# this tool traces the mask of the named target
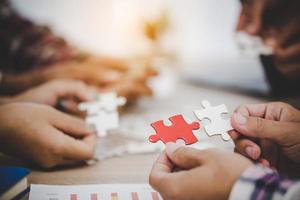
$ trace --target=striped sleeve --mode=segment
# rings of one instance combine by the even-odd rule
[[[229,200],[242,200],[240,199],[247,200],[300,200],[300,182],[293,181],[285,177],[279,175],[277,172],[259,165],[256,165],[251,167],[246,170],[235,184],[232,190],[230,195]]]

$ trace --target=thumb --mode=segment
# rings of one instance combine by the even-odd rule
[[[190,169],[198,166],[202,164],[202,161],[200,155],[201,155],[201,151],[189,147],[185,147],[175,143],[167,143],[166,148],[166,152],[169,159],[178,167],[182,169]]]
[[[259,117],[246,117],[238,113],[234,114],[231,120],[233,128],[235,129],[241,134],[245,136],[262,139],[268,139],[276,142],[280,144],[284,143],[284,139],[289,138],[288,136],[292,134],[297,133],[297,129],[298,131],[300,127],[298,123],[290,122],[283,122],[271,120],[264,119]]]
[[[76,160],[80,161],[92,159],[95,150],[96,144],[96,136],[94,135],[89,135],[80,140],[72,138],[72,137],[65,136],[65,140],[67,145],[65,145],[64,149],[64,153],[67,159],[72,160]]]

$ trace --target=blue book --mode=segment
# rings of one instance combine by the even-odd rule
[[[17,199],[23,195],[25,194],[28,189],[27,176],[30,172],[28,169],[19,167],[0,167],[0,200],[13,199]]]

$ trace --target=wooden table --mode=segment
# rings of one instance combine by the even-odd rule
[[[122,157],[111,158],[97,163],[90,166],[81,166],[72,168],[68,168],[51,171],[45,171],[33,170],[29,177],[29,183],[42,184],[85,184],[118,183],[148,183],[148,175],[153,163],[157,156],[156,154],[147,155],[129,155]],[[225,103],[232,110],[237,106],[244,103],[256,103],[264,101],[264,99],[249,96],[244,94],[244,95],[230,91],[226,91],[219,89],[206,88],[186,83],[180,82],[175,88],[174,92],[167,98],[154,101],[148,109],[152,109],[156,104],[162,106],[165,102],[166,106],[170,101],[175,108],[182,108],[182,105],[184,105],[183,109],[192,108],[200,105],[200,101],[205,98],[210,100],[214,103]],[[15,164],[22,165],[18,162],[1,156],[0,160],[0,164],[9,165]],[[143,112],[139,112],[135,115],[143,115]],[[177,111],[172,110],[172,113]]]

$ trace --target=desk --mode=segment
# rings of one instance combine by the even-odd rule
[[[86,166],[78,167],[70,169],[64,169],[56,171],[50,172],[46,172],[36,171],[32,172],[29,178],[29,183],[56,184],[90,184],[113,183],[144,183],[148,182],[148,178],[149,172],[153,163],[157,156],[158,155],[129,155],[122,157],[112,158],[102,161],[90,166]]]
[[[42,184],[79,184],[114,183],[147,183],[149,172],[153,163],[157,156],[156,154],[147,155],[131,155],[113,158],[102,161],[90,166],[84,166],[72,168],[61,169],[49,172],[33,170],[29,177],[29,183]],[[202,99],[207,99],[211,101],[213,105],[225,103],[231,111],[240,104],[249,103],[258,103],[264,101],[263,99],[256,98],[241,94],[217,89],[212,89],[201,87],[187,83],[179,82],[176,86],[174,91],[167,97],[154,100],[143,100],[133,108],[123,114],[124,119],[125,118],[136,116],[138,120],[146,116],[143,115],[151,114],[151,118],[145,119],[144,123],[149,125],[150,120],[155,118],[158,119],[165,118],[167,115],[180,112],[187,113],[187,111],[191,114],[193,109],[199,107],[200,103]],[[14,164],[23,165],[13,160],[0,158],[0,164]],[[148,129],[142,125],[143,132],[150,133],[151,127]]]

